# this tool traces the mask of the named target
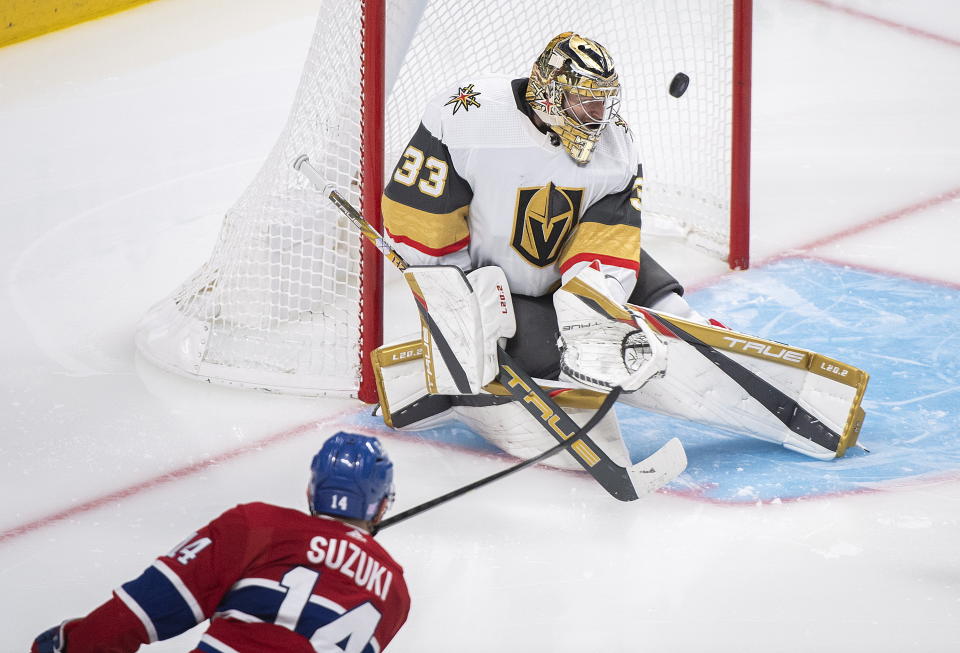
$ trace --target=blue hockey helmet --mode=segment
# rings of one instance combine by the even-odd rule
[[[311,466],[312,476],[307,492],[312,514],[326,514],[364,520],[370,520],[374,518],[384,497],[391,503],[394,495],[393,482],[393,465],[377,438],[344,432],[338,432],[327,440],[313,459]]]

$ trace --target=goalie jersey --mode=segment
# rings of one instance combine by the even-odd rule
[[[385,232],[395,248],[412,265],[455,265],[466,271],[491,264],[503,268],[513,293],[538,297],[556,290],[562,278],[573,277],[582,266],[598,261],[605,275],[621,288],[624,301],[636,285],[640,258],[640,198],[642,175],[637,148],[626,124],[621,121],[604,129],[591,162],[579,167],[550,132],[539,131],[523,96],[527,80],[485,75],[466,81],[428,103],[419,126],[394,169],[382,199]]]
[[[69,653],[93,651],[134,652],[143,644],[171,638],[210,618],[210,626],[195,650],[210,653],[337,651],[339,644],[362,653],[377,653],[392,640],[407,617],[410,603],[402,569],[369,534],[333,518],[310,516],[295,510],[259,503],[243,504],[228,511],[157,560],[138,577],[116,589],[112,598],[84,618],[65,625]]]

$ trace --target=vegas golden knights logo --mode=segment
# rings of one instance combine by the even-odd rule
[[[546,187],[518,188],[513,234],[511,245],[525,260],[538,267],[544,267],[553,263],[558,257],[565,241],[577,222],[583,195],[583,188],[558,188],[551,182]]]

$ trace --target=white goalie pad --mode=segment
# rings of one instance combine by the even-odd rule
[[[411,267],[404,273],[416,301],[422,307],[421,315],[423,351],[423,372],[430,394],[476,394],[495,377],[498,369],[496,348],[499,338],[513,337],[515,330],[515,321],[509,288],[502,269],[492,266],[480,268],[465,276],[459,268],[451,266],[430,266],[426,267]]]
[[[472,288],[478,305],[482,332],[482,350],[483,368],[480,386],[485,386],[497,376],[499,367],[497,352],[497,345],[514,336],[516,332],[516,321],[508,282],[502,269],[495,266],[485,266],[472,271],[466,275]]]
[[[664,376],[654,379],[637,392],[622,398],[625,403],[655,412],[679,417],[766,440],[814,458],[826,460],[842,456],[848,447],[855,445],[865,414],[860,406],[869,376],[861,370],[818,354],[728,330],[691,323],[665,314],[637,309],[650,322],[660,324],[674,336],[664,336],[671,362]]]
[[[528,459],[554,446],[557,442],[521,405],[511,399],[507,390],[497,383],[490,384],[483,393],[471,396],[445,396],[428,394],[420,361],[426,348],[418,338],[403,342],[384,346],[375,351],[373,359],[380,397],[380,409],[386,425],[402,430],[424,430],[457,421],[467,426],[498,448],[519,459]],[[567,389],[554,398],[574,421],[582,427],[594,414],[605,397],[602,393],[579,389],[570,389],[568,384],[540,381],[542,386]],[[622,438],[615,411],[611,410],[589,432],[593,439],[616,464],[628,467],[630,458]],[[577,470],[583,468],[567,451],[545,460],[542,464],[562,469]]]
[[[864,416],[861,403],[869,377],[864,371],[816,353],[725,329],[699,324],[645,308],[614,303],[579,275],[563,286],[562,291],[578,297],[609,319],[643,328],[645,333],[653,332],[666,349],[664,370],[653,375],[636,391],[621,396],[620,401],[655,412],[678,417],[770,441],[817,459],[831,459],[840,456],[856,442]]]

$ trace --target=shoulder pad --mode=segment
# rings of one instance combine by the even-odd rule
[[[640,154],[638,145],[630,129],[625,121],[621,120],[614,124],[608,126],[602,135],[596,151],[596,155],[623,161],[625,165],[633,174],[640,162]]]
[[[424,127],[450,147],[482,147],[505,142],[522,142],[524,137],[523,126],[526,116],[517,109],[509,75],[478,75],[457,82],[435,97],[429,104],[423,120]]]

